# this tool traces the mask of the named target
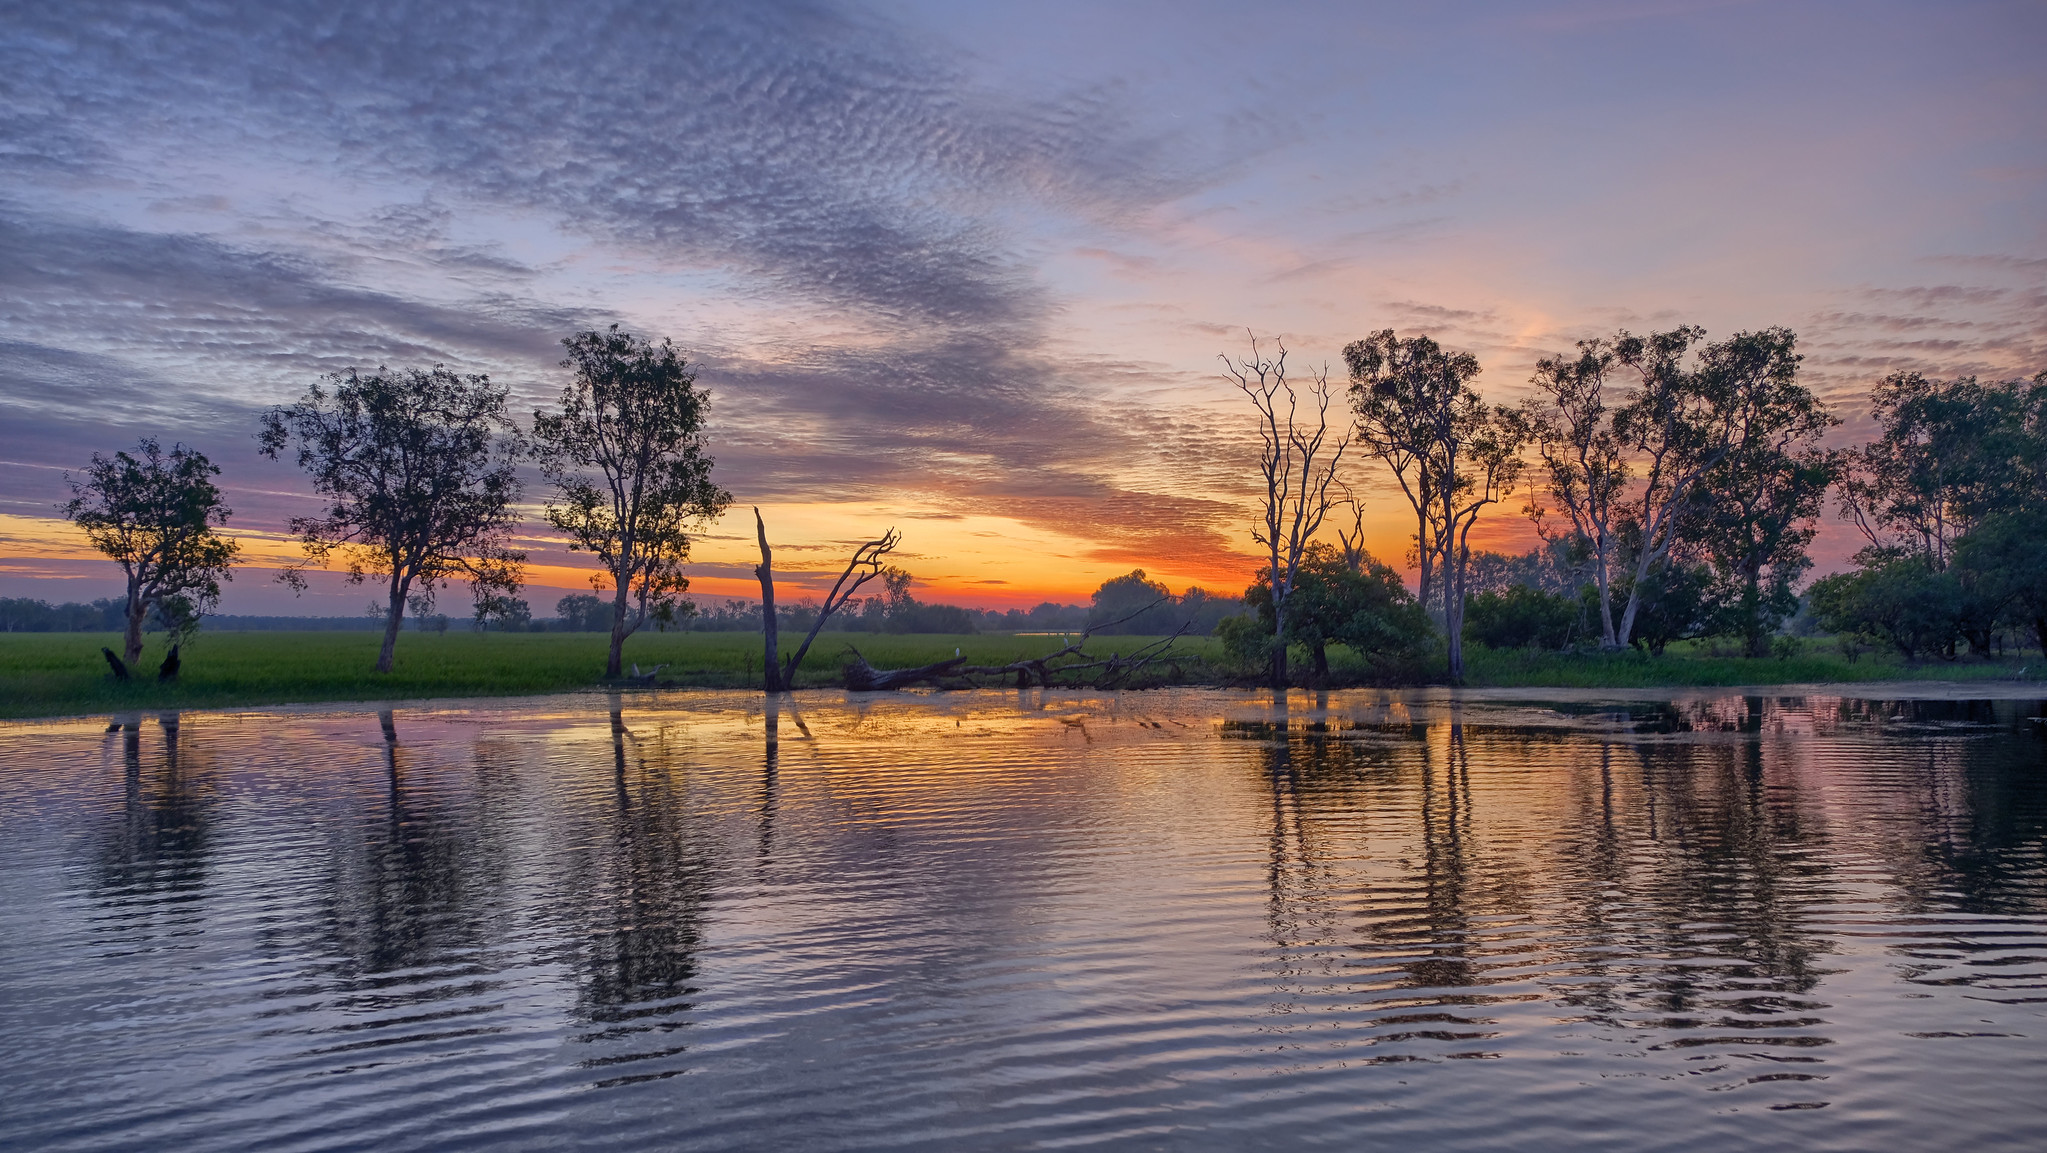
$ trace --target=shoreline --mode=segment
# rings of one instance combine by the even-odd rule
[[[1769,699],[1829,697],[1853,700],[1936,701],[2047,701],[2047,682],[1986,679],[1958,680],[1901,679],[1876,681],[1763,683],[1731,686],[1469,686],[1425,685],[1394,687],[1292,688],[1287,691],[1285,710],[1310,717],[1353,706],[1443,708],[1457,705],[1647,703],[1759,697]],[[597,686],[536,692],[327,699],[196,706],[154,705],[0,718],[0,728],[139,721],[167,716],[370,714],[401,709],[416,714],[474,713],[529,708],[536,702],[618,697],[623,708],[645,709],[722,697],[749,712],[766,712],[767,694],[756,688],[682,686],[614,688]],[[825,707],[905,702],[939,714],[1001,698],[1032,697],[1040,710],[1055,702],[1142,701],[1149,697],[1215,694],[1230,708],[1255,705],[1272,710],[1273,689],[1198,683],[1108,690],[1063,687],[1023,689],[996,687],[965,689],[915,688],[882,692],[860,692],[818,685],[777,694],[793,713],[810,704]]]

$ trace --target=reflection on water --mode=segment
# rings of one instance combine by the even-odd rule
[[[1476,700],[1439,694],[1234,695],[1195,691],[1096,697],[1027,691],[877,699],[730,695],[563,697],[453,709],[161,715],[0,728],[0,1016],[15,1057],[0,1072],[0,1133],[33,1148],[650,1145],[677,1148],[1122,1146],[1192,1148],[1378,1142],[1418,1148],[2030,1148],[2047,1116],[2047,736],[2042,703],[1698,695],[1665,702]]]

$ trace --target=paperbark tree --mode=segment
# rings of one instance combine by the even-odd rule
[[[1307,390],[1313,413],[1302,413],[1298,391],[1288,378],[1284,343],[1276,343],[1277,356],[1266,356],[1253,335],[1249,359],[1221,358],[1227,374],[1252,403],[1258,414],[1261,443],[1260,468],[1265,487],[1261,519],[1252,532],[1255,540],[1266,549],[1274,631],[1272,677],[1275,688],[1287,685],[1287,611],[1304,553],[1338,498],[1332,494],[1337,469],[1352,439],[1347,429],[1330,442],[1328,415],[1331,393],[1326,369],[1312,374]]]
[[[611,326],[606,332],[586,331],[562,340],[570,355],[561,363],[575,374],[562,393],[558,413],[535,412],[534,435],[543,474],[556,487],[557,497],[544,511],[549,523],[570,537],[571,548],[595,555],[613,591],[606,678],[621,676],[623,642],[650,619],[671,620],[689,583],[681,570],[689,557],[693,531],[723,514],[732,496],[711,481],[705,429],[709,396],[695,387],[696,372],[666,339],[657,345]]]
[[[329,504],[319,517],[294,517],[289,524],[305,552],[305,561],[285,568],[279,579],[302,592],[305,570],[341,559],[350,584],[377,578],[387,586],[386,627],[375,671],[389,672],[405,610],[427,613],[441,584],[466,575],[479,598],[518,592],[525,555],[508,547],[520,487],[515,468],[518,446],[505,412],[507,392],[480,375],[462,377],[438,365],[432,371],[383,369],[367,377],[352,371],[325,378],[332,392],[316,384],[300,402],[265,413],[258,436],[260,454],[275,460],[296,443],[295,461]]]
[[[1570,523],[1570,533],[1584,544],[1597,594],[1603,649],[1620,649],[1612,605],[1612,580],[1620,549],[1617,523],[1630,475],[1624,447],[1613,429],[1606,391],[1607,377],[1617,360],[1609,341],[1596,339],[1579,342],[1577,359],[1561,356],[1539,359],[1532,380],[1539,392],[1523,406],[1534,449],[1547,475],[1547,492]],[[1531,492],[1528,512],[1545,540],[1555,539],[1539,496]]]
[[[1435,559],[1441,549],[1430,530],[1438,500],[1434,485],[1440,470],[1430,462],[1436,444],[1435,425],[1428,414],[1439,405],[1437,395],[1446,389],[1455,389],[1479,371],[1476,359],[1468,354],[1447,354],[1426,335],[1400,341],[1390,329],[1347,345],[1342,354],[1350,373],[1349,399],[1355,416],[1356,437],[1367,453],[1388,465],[1415,514],[1417,526],[1415,537],[1420,602],[1427,607],[1435,593]]]
[[[1630,506],[1637,542],[1628,600],[1615,630],[1619,644],[1628,644],[1650,579],[1677,546],[1688,523],[1696,525],[1700,507],[1717,496],[1703,489],[1707,478],[1756,426],[1745,414],[1774,397],[1789,397],[1799,358],[1793,351],[1795,336],[1783,327],[1739,334],[1700,349],[1695,365],[1686,365],[1687,354],[1706,334],[1696,326],[1681,327],[1639,338],[1623,331],[1612,341],[1616,360],[1639,373],[1640,385],[1614,417],[1614,433],[1637,461],[1644,482]]]
[[[1468,384],[1481,368],[1470,353],[1448,353],[1426,335],[1400,340],[1390,328],[1346,347],[1345,359],[1352,372],[1350,394],[1361,441],[1390,467],[1415,510],[1424,597],[1440,589],[1451,679],[1463,679],[1462,627],[1470,532],[1482,510],[1511,493],[1521,472],[1519,452],[1527,437],[1524,423],[1508,410],[1486,406]]]
[[[231,514],[211,478],[221,471],[202,453],[177,444],[165,455],[156,439],[143,439],[133,456],[123,450],[108,458],[96,453],[81,478],[65,474],[74,496],[58,508],[85,533],[96,549],[120,565],[126,580],[123,659],[131,667],[140,658],[144,625],[151,612],[188,629],[196,626],[197,617],[217,605],[221,580],[229,580],[238,545],[217,532]]]

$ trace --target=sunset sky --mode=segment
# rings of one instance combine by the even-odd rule
[[[0,595],[80,601],[119,590],[55,513],[65,471],[150,434],[202,447],[218,464],[253,566],[231,585],[224,612],[359,613],[368,594],[328,580],[298,599],[270,579],[288,516],[315,507],[298,472],[255,454],[256,415],[339,369],[442,364],[509,384],[525,417],[560,391],[562,336],[614,322],[687,349],[713,396],[715,474],[737,504],[698,544],[697,593],[753,597],[750,504],[762,506],[785,569],[837,567],[852,543],[897,525],[920,598],[992,606],[1081,599],[1105,578],[1140,566],[1172,586],[1239,590],[1250,577],[1254,458],[1249,408],[1219,373],[1218,355],[1247,352],[1245,329],[1286,342],[1299,366],[1336,365],[1344,343],[1387,326],[1477,353],[1490,400],[1519,399],[1535,359],[1589,335],[1696,322],[1714,336],[1781,323],[1799,332],[1808,382],[1845,416],[1843,443],[1863,438],[1862,395],[1889,370],[2031,376],[2047,355],[2047,5],[2014,3],[1593,2],[1550,4],[875,3],[871,4],[0,3]],[[529,488],[536,616],[591,569],[542,529],[538,476]],[[1410,513],[1362,458],[1348,475],[1373,494],[1374,551],[1397,560]],[[1489,521],[1495,547],[1526,547],[1518,499]],[[1819,548],[1823,571],[1853,547],[1832,520]]]

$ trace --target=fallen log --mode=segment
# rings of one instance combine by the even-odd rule
[[[115,678],[120,681],[129,681],[130,673],[125,663],[108,648],[103,646],[102,652]]]
[[[853,657],[842,666],[847,689],[854,691],[888,691],[957,674],[967,659],[959,656],[916,668],[888,670],[876,669],[856,650],[849,647]]]

